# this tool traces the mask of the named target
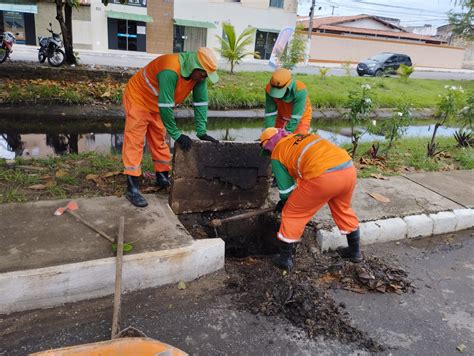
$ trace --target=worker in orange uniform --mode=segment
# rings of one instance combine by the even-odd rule
[[[170,151],[165,141],[166,133],[185,151],[190,149],[192,142],[190,137],[181,133],[176,124],[174,117],[174,107],[178,104],[182,103],[191,91],[193,92],[194,120],[198,139],[217,143],[218,141],[207,134],[207,121],[208,103],[207,78],[214,83],[218,81],[217,68],[217,59],[210,48],[201,48],[194,52],[162,55],[137,72],[129,81],[125,89],[123,100],[126,118],[122,156],[124,167],[124,173],[127,177],[127,190],[125,196],[135,206],[144,207],[148,204],[145,198],[140,194],[138,178],[141,174],[141,165],[145,136],[153,161],[156,174],[156,185],[160,187],[169,187]]]
[[[356,171],[350,156],[347,152],[316,134],[289,134],[284,129],[268,128],[261,133],[260,142],[263,149],[271,155],[272,171],[276,178],[280,195],[280,200],[277,205],[277,210],[282,212],[281,223],[277,237],[279,241],[280,253],[274,262],[278,267],[290,270],[293,266],[294,262],[295,243],[299,242],[304,231],[306,225],[317,212],[322,208],[324,204],[328,203],[333,218],[341,233],[347,236],[348,247],[337,250],[343,258],[348,258],[354,262],[362,261],[360,246],[359,221],[351,207],[352,197],[356,182]]]
[[[312,109],[309,96],[308,91],[304,83],[293,78],[290,71],[284,68],[280,68],[275,71],[266,87],[265,119],[264,124],[265,128],[271,127],[284,128],[287,132],[294,133],[307,133],[310,129],[312,114]]]

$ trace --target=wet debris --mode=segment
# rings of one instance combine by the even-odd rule
[[[345,343],[352,342],[371,352],[384,352],[385,347],[365,333],[352,325],[351,319],[345,304],[337,304],[329,292],[330,289],[338,288],[360,293],[391,293],[400,294],[415,290],[405,271],[399,267],[394,267],[377,257],[369,257],[362,263],[356,264],[343,260],[335,254],[321,254],[315,246],[314,239],[308,239],[298,246],[295,269],[289,273],[284,273],[272,265],[270,257],[248,257],[241,259],[233,258],[227,259],[226,268],[229,277],[227,289],[237,307],[259,315],[284,317],[294,325],[303,329],[311,339],[320,336],[338,340]]]

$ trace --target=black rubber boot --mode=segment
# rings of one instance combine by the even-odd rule
[[[156,178],[155,185],[161,188],[166,188],[170,186],[169,176],[169,172],[167,171],[165,172],[156,172]]]
[[[348,247],[341,247],[337,249],[338,254],[342,257],[350,260],[355,263],[359,263],[364,259],[360,250],[360,231],[358,227],[358,229],[346,235]]]
[[[125,194],[125,197],[134,205],[138,207],[146,207],[148,204],[146,200],[141,194],[139,190],[139,181],[138,177],[134,176],[127,175],[127,190]]]
[[[296,243],[287,243],[280,241],[279,242],[279,254],[273,258],[273,263],[278,267],[289,271],[293,268],[294,264],[295,244]]]

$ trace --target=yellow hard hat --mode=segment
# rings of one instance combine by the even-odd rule
[[[261,134],[259,140],[260,140],[260,144],[261,146],[265,145],[265,143],[275,135],[278,133],[278,129],[274,127],[268,127],[270,128],[266,128]]]
[[[217,72],[216,73],[217,67],[217,58],[212,50],[212,49],[206,47],[202,47],[197,50],[197,54],[198,60],[203,69],[207,72],[208,77],[212,83],[216,83],[219,79]]]
[[[291,84],[292,78],[291,72],[287,69],[283,68],[278,68],[273,74],[270,81],[271,88],[270,89],[270,96],[277,98],[281,98],[285,95],[287,87]]]

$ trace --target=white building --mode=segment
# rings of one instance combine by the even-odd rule
[[[181,50],[192,50],[202,46],[214,48],[221,46],[215,35],[222,36],[222,23],[228,23],[233,24],[238,35],[245,29],[250,26],[257,29],[254,42],[249,51],[256,51],[260,53],[261,59],[268,59],[279,32],[283,28],[289,26],[295,26],[296,22],[297,0],[243,0],[239,1],[225,0],[210,0],[204,1],[174,0],[174,28],[173,49],[176,53]]]

